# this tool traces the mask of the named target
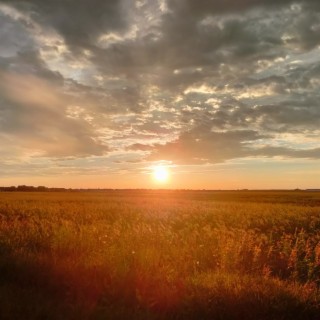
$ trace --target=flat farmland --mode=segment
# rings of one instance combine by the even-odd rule
[[[319,320],[320,314],[320,193],[303,191],[188,191],[112,190],[89,192],[0,192],[0,319],[247,319],[306,319]]]

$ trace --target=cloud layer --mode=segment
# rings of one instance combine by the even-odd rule
[[[0,136],[2,142],[0,152],[4,159],[32,156],[54,159],[100,157],[107,159],[120,158],[127,163],[166,160],[178,164],[212,164],[245,157],[267,158],[272,157],[320,159],[320,107],[320,4],[314,0],[297,1],[231,0],[223,1],[187,0],[157,1],[101,0],[88,1],[82,0],[51,0],[7,1],[1,0],[0,5]]]

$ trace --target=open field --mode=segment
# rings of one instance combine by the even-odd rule
[[[308,319],[319,320],[320,314],[320,193],[296,191],[240,191],[236,192],[180,191],[109,191],[95,192],[0,193],[0,319],[205,319]]]

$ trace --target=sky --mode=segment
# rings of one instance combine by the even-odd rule
[[[0,185],[44,185],[49,187],[98,188],[258,189],[299,188],[320,188],[320,2],[316,0],[293,1],[287,0],[145,0],[0,0]],[[169,181],[159,183],[152,177],[153,168],[160,165],[169,169]]]

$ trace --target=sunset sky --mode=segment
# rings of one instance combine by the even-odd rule
[[[0,1],[0,186],[24,184],[57,187],[124,188],[249,189],[279,188],[320,188],[320,1],[230,0],[135,0],[48,0]],[[155,180],[151,173],[157,164],[169,169],[169,179],[163,182]]]

